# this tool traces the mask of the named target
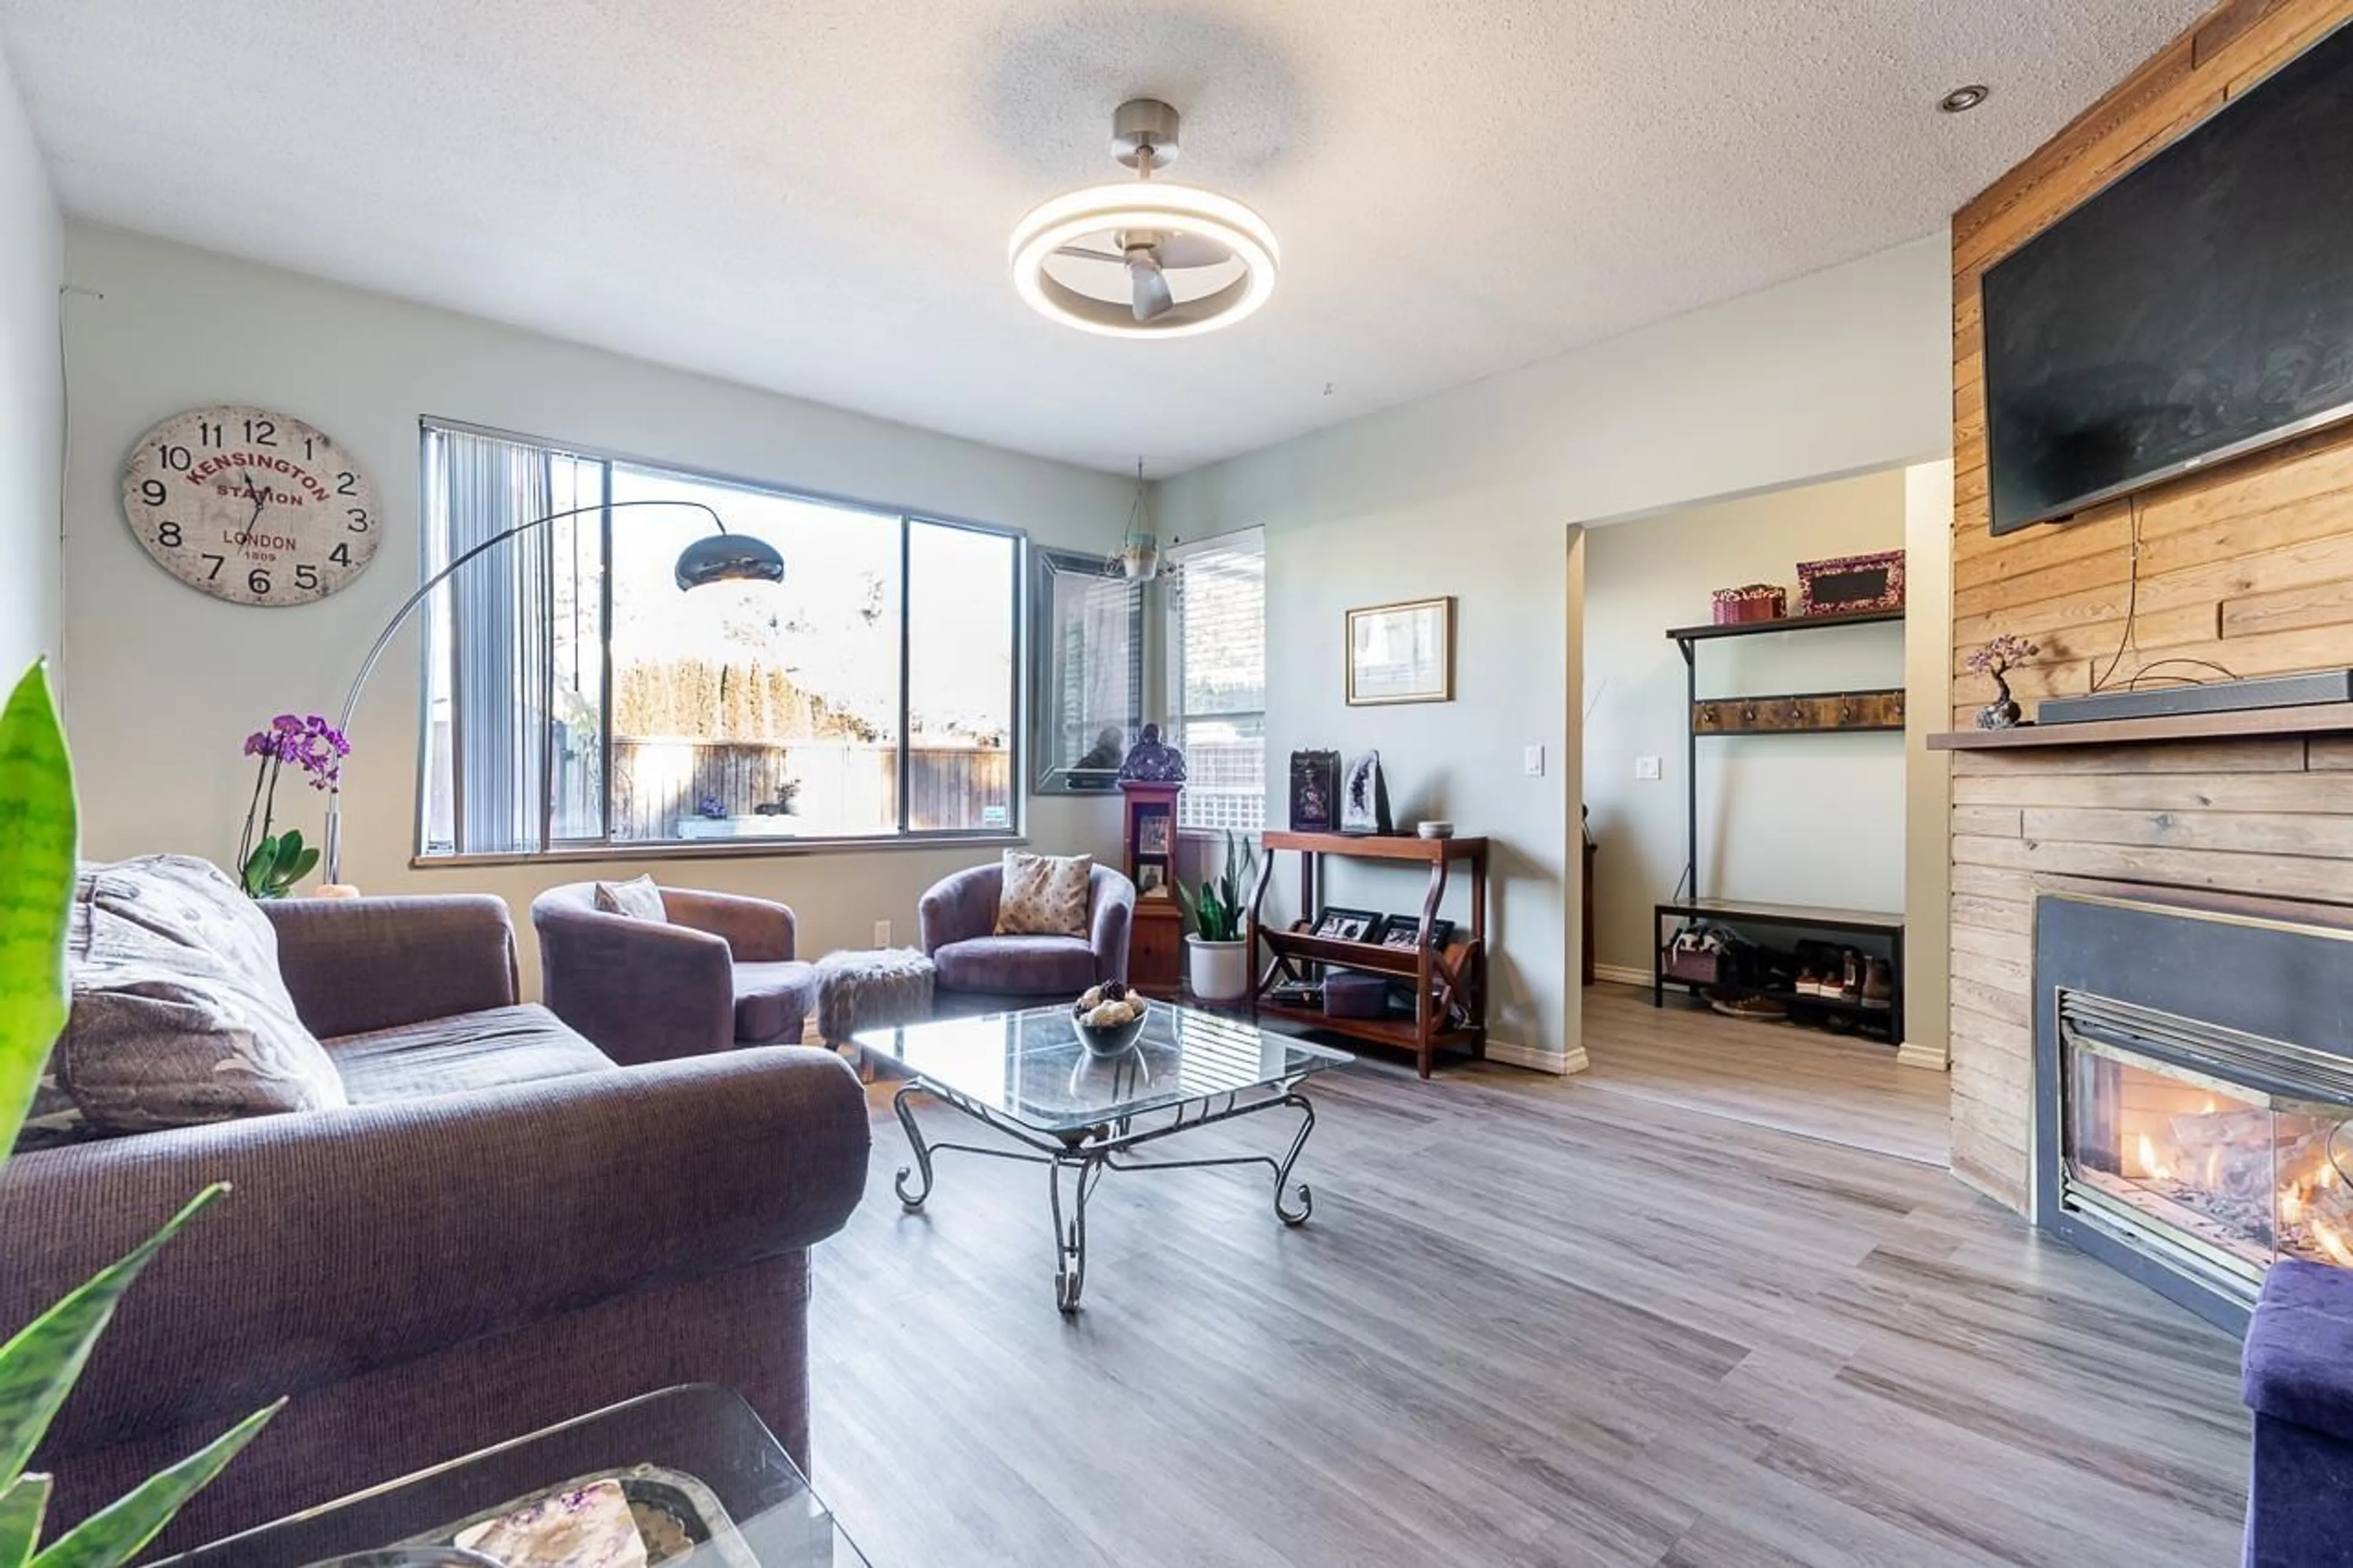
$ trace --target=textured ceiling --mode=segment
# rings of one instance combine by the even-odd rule
[[[1100,467],[1172,472],[1507,368],[1924,234],[2201,12],[2207,0],[0,0],[0,35],[71,213],[980,440]],[[1170,342],[1087,337],[1030,313],[1008,282],[1004,245],[1017,216],[1043,195],[1118,174],[1104,150],[1113,106],[1141,92],[1167,98],[1186,115],[1183,177],[1254,205],[1278,232],[1285,268],[1268,310],[1229,331]],[[1989,105],[1957,119],[1932,110],[1947,89],[1989,81]]]

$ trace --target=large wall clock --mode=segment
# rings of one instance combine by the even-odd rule
[[[232,603],[281,607],[315,602],[346,585],[365,568],[374,556],[382,521],[377,489],[353,453],[308,423],[254,406],[217,405],[193,409],[160,423],[143,436],[129,458],[122,490],[125,514],[133,533],[153,559],[185,584]]]

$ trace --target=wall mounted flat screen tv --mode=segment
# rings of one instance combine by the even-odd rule
[[[1992,532],[2062,519],[2204,464],[2218,462],[2353,416],[2353,26],[2341,28],[1989,269],[1981,282]]]

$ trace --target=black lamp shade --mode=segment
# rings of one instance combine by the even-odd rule
[[[764,541],[743,533],[723,532],[700,539],[687,546],[677,559],[675,576],[679,588],[685,591],[717,583],[750,581],[776,583],[784,580],[786,567],[779,552]]]

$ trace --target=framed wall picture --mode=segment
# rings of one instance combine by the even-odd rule
[[[1346,701],[1350,706],[1450,701],[1453,699],[1451,656],[1453,599],[1450,596],[1349,610],[1346,614]]]

